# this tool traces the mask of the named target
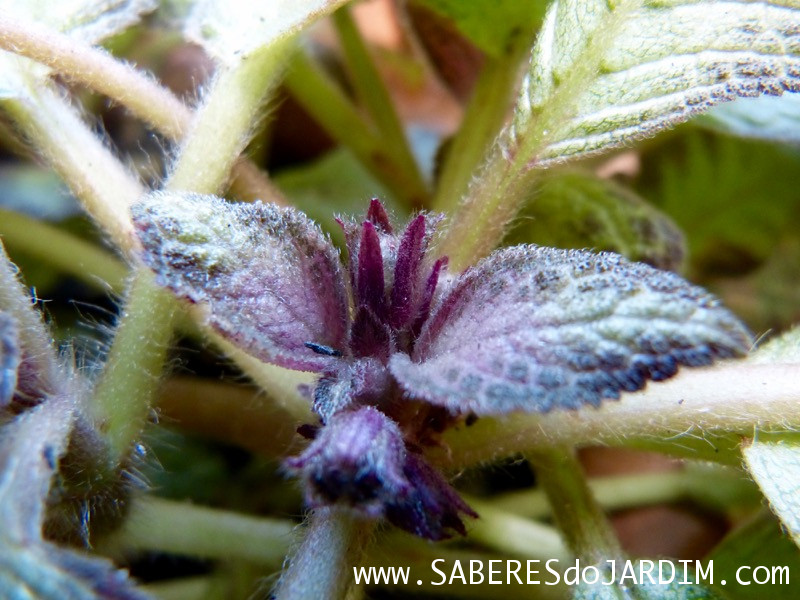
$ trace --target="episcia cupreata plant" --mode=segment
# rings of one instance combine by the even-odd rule
[[[0,258],[0,595],[15,598],[249,597],[231,582],[253,581],[291,556],[273,593],[281,600],[347,597],[352,591],[353,567],[369,561],[373,528],[382,521],[430,541],[465,533],[495,556],[578,558],[594,566],[626,556],[580,471],[574,449],[590,444],[635,445],[746,466],[793,539],[800,539],[795,481],[800,475],[800,447],[790,432],[800,427],[797,341],[790,336],[767,351],[666,383],[682,366],[697,367],[747,354],[753,341],[744,325],[707,292],[675,274],[615,255],[524,244],[498,249],[510,224],[543,180],[567,182],[562,166],[640,140],[726,100],[797,91],[800,78],[800,5],[794,0],[732,1],[556,0],[550,3],[474,0],[478,20],[459,2],[411,0],[401,10],[445,19],[481,49],[486,60],[461,124],[430,185],[422,175],[393,104],[345,2],[324,0],[262,2],[202,0],[179,7],[142,0],[116,3],[75,0],[45,7],[33,0],[0,6],[0,106],[12,132],[57,171],[128,265],[63,233],[4,209],[0,232],[10,249],[23,244],[90,283],[130,282],[108,353],[80,369],[58,354],[7,257]],[[268,438],[287,424],[300,448],[279,457],[284,472],[298,481],[310,513],[301,544],[288,548],[291,522],[159,498],[136,476],[166,360],[169,340],[177,327],[195,336],[201,329],[274,399],[257,437]],[[280,81],[319,124],[362,165],[358,178],[392,196],[394,211],[373,199],[363,220],[339,216],[347,266],[328,236],[243,153],[265,111],[265,100]],[[133,25],[155,36],[153,23],[179,25],[184,38],[201,46],[216,70],[194,110],[97,44]],[[167,157],[166,178],[148,185],[113,155],[59,85],[64,79],[105,94],[177,146]],[[451,484],[451,470],[519,452],[531,460],[560,532],[459,492]],[[150,549],[222,561],[209,577],[140,588],[108,561],[67,545],[89,545],[110,556]],[[632,237],[647,245],[663,231],[667,249],[680,246],[681,234],[642,200],[627,198],[625,209],[588,163],[571,175],[618,208]],[[315,19],[331,13],[354,97],[349,97],[295,41]],[[222,405],[207,382],[190,389],[195,402],[177,416],[181,427],[203,412],[236,444],[235,418],[249,414],[226,387]],[[576,586],[576,598],[714,596],[720,588],[646,585],[638,581],[613,587]],[[390,537],[389,554],[397,561],[437,557],[443,548]],[[227,566],[230,559],[265,566],[254,576]],[[325,201],[338,213],[344,169]],[[313,373],[299,389],[287,371]],[[750,529],[734,538],[729,548],[752,537]]]

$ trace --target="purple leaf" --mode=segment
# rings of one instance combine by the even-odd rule
[[[460,276],[440,302],[422,330],[412,356],[396,353],[390,361],[390,369],[400,384],[410,395],[444,406],[456,413],[496,414],[518,411],[544,412],[556,408],[575,409],[585,404],[598,405],[603,399],[617,399],[622,391],[635,391],[645,386],[647,379],[662,380],[675,374],[679,365],[696,366],[709,364],[715,359],[746,354],[752,339],[738,320],[710,294],[675,275],[608,253],[599,254],[531,246],[519,246],[498,251]]]
[[[347,298],[337,251],[314,223],[299,211],[258,202],[251,204],[233,204],[216,197],[193,194],[157,192],[146,196],[132,207],[133,219],[144,250],[143,257],[148,266],[156,272],[158,282],[174,291],[178,296],[207,306],[209,324],[240,348],[262,360],[293,369],[321,371],[338,358],[313,351],[313,344],[341,352],[346,346],[349,323]]]
[[[398,250],[394,274],[394,281],[391,293],[391,314],[390,319],[392,326],[396,329],[402,328],[412,315],[420,267],[425,249],[424,245],[426,228],[424,215],[420,214],[410,223],[404,233]]]
[[[362,232],[358,257],[357,294],[357,307],[366,307],[380,318],[385,314],[384,266],[379,235],[374,225],[369,221],[365,221],[362,226]]]
[[[367,220],[373,224],[379,232],[386,234],[392,234],[393,230],[387,213],[381,201],[377,198],[372,198],[367,213]]]

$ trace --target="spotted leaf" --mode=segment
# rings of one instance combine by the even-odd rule
[[[421,332],[412,355],[394,354],[389,367],[401,386],[412,395],[461,413],[494,414],[516,411],[544,412],[557,408],[575,409],[585,404],[597,405],[604,399],[617,399],[621,392],[642,389],[648,379],[662,380],[674,375],[680,365],[695,366],[710,364],[714,359],[741,355],[750,348],[750,336],[738,320],[707,292],[670,273],[608,253],[597,254],[532,246],[518,246],[498,251],[461,275],[439,304]]]
[[[156,272],[158,281],[181,297],[207,307],[209,324],[236,345],[261,360],[294,369],[322,371],[336,358],[332,355],[313,351],[313,347],[328,347],[334,352],[345,347],[349,322],[347,300],[338,253],[316,225],[299,211],[265,203],[233,204],[213,196],[157,192],[147,196],[132,207],[133,219],[144,250],[144,261]]]

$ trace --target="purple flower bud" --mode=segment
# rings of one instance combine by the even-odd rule
[[[440,475],[419,455],[407,450],[402,433],[396,423],[374,407],[364,407],[357,410],[339,412],[330,419],[307,449],[300,456],[287,460],[287,466],[300,474],[304,482],[307,503],[312,507],[343,504],[372,517],[385,517],[393,524],[416,535],[434,540],[448,538],[451,530],[466,533],[460,514],[477,516]]]

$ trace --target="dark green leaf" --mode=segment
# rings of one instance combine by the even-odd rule
[[[599,178],[588,172],[576,171],[556,174],[545,177],[538,192],[520,216],[517,227],[511,232],[507,241],[511,244],[532,242],[537,244],[565,248],[590,248],[596,251],[615,251],[632,260],[644,262],[663,269],[679,271],[685,255],[685,242],[681,232],[671,219],[640,198],[636,194],[614,181]]]

